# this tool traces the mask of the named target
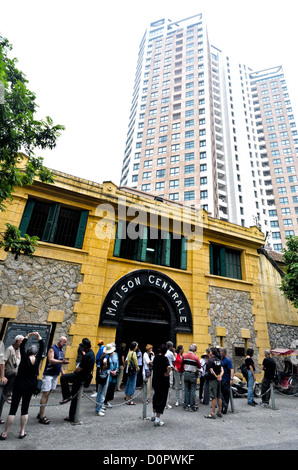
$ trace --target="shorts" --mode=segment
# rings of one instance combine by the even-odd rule
[[[58,380],[58,376],[53,376],[45,375],[47,376],[43,376],[41,392],[48,392],[56,389]]]
[[[221,382],[220,382],[217,380],[210,380],[209,383],[209,392],[210,398],[214,399],[218,398],[219,399],[222,397],[221,392]]]

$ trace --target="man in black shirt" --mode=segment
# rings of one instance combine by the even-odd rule
[[[74,422],[77,404],[77,399],[81,384],[89,380],[93,370],[95,362],[95,356],[93,351],[91,348],[91,342],[85,337],[82,342],[84,347],[82,349],[83,353],[81,361],[78,367],[72,373],[64,374],[61,378],[61,385],[63,400],[59,403],[63,404],[71,400],[71,403],[69,411],[69,417],[64,419],[70,422]],[[72,383],[72,394],[70,394],[69,384]]]
[[[215,412],[216,402],[217,400],[218,409],[217,416],[222,417],[221,411],[222,407],[221,384],[222,377],[224,372],[223,368],[221,364],[221,360],[217,358],[218,352],[216,348],[211,348],[211,356],[207,363],[208,370],[209,394],[212,400],[211,405],[212,410],[210,414],[205,415],[206,418],[210,418],[215,419]]]
[[[261,406],[268,407],[270,398],[270,385],[274,378],[276,367],[276,365],[274,359],[270,357],[270,352],[269,350],[265,350],[264,355],[265,353],[265,357],[262,364],[262,370],[264,370],[264,376],[261,383],[261,387],[262,401]]]

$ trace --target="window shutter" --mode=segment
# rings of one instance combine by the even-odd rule
[[[118,257],[120,257],[121,244],[122,240],[122,236],[124,223],[122,220],[118,220],[115,242],[114,247],[114,251],[113,256]]]
[[[30,221],[35,205],[35,201],[32,200],[28,200],[28,201],[25,208],[22,219],[20,224],[19,229],[21,232],[21,236],[23,237],[27,232]]]
[[[85,210],[81,211],[80,219],[77,234],[75,244],[75,248],[82,248],[85,234],[89,212],[90,211]]]
[[[182,235],[181,242],[181,259],[180,268],[186,270],[187,268],[187,238],[183,236]]]
[[[214,259],[213,246],[211,243],[209,246],[209,254],[210,270],[210,274],[214,274]]]
[[[162,246],[162,252],[161,261],[162,265],[169,266],[170,266],[170,262],[171,246],[171,236],[167,231],[167,236],[166,238],[162,238],[161,236]]]
[[[226,252],[225,248],[220,248],[220,275],[225,277],[226,275]]]
[[[226,275],[229,277],[237,279],[241,279],[242,277],[241,272],[241,268],[240,253],[235,252],[227,250],[226,255]]]
[[[146,260],[147,250],[148,230],[147,226],[140,226],[140,237],[138,240],[138,247],[137,260],[145,262]]]
[[[58,204],[54,204],[50,207],[47,220],[42,238],[43,241],[52,242],[54,241],[55,234],[57,227],[57,223],[60,210],[61,206],[61,204],[57,203]]]

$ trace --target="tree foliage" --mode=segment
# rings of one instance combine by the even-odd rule
[[[11,251],[15,256],[15,260],[17,260],[21,253],[27,255],[32,256],[35,250],[35,247],[39,244],[36,242],[40,239],[36,236],[31,237],[26,233],[22,238],[20,230],[16,227],[6,222],[7,231],[2,235],[3,240],[0,240],[0,248],[4,247],[4,251]]]
[[[298,236],[291,236],[286,243],[287,247],[283,251],[283,260],[285,263],[285,269],[286,273],[282,280],[281,284],[280,289],[286,297],[287,299],[291,301],[296,308],[298,308]]]
[[[6,207],[4,203],[5,199],[12,200],[14,187],[33,184],[36,175],[42,182],[54,183],[52,172],[43,165],[43,158],[34,154],[36,149],[54,148],[64,126],[60,125],[54,125],[50,116],[38,121],[35,116],[38,107],[35,94],[27,88],[28,81],[22,71],[17,68],[17,59],[8,57],[12,48],[7,39],[0,35],[0,80],[4,88],[4,99],[0,107],[0,210],[4,211]]]

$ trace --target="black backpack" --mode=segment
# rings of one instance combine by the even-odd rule
[[[97,380],[98,384],[102,385],[106,385],[105,384],[109,375],[110,364],[110,360],[108,355],[104,355],[104,353],[100,358],[97,376]],[[103,363],[104,359],[107,359],[107,363],[105,366]]]
[[[248,379],[248,371],[247,367],[245,363],[244,363],[240,366],[240,370],[246,381],[247,383]]]

